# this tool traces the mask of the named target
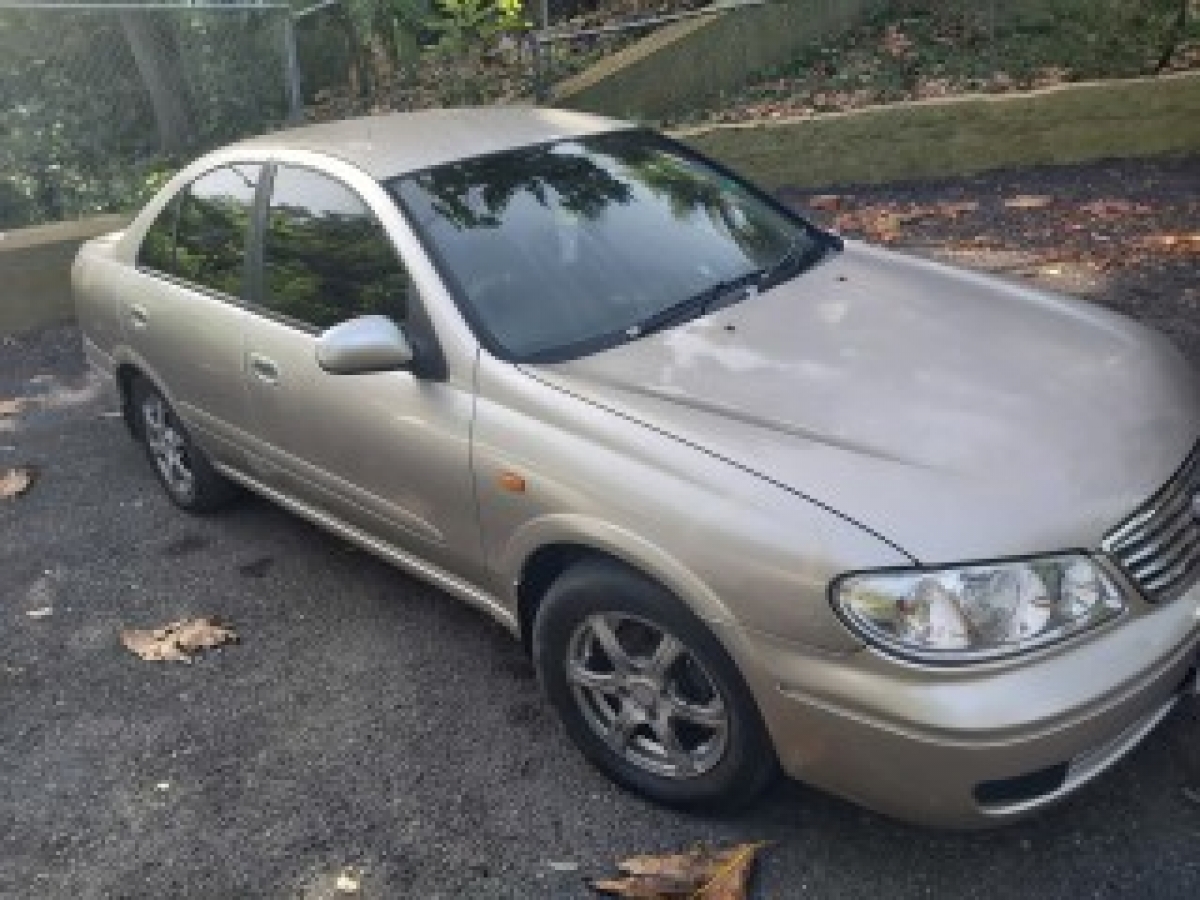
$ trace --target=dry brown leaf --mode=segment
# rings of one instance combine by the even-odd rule
[[[812,209],[827,211],[835,211],[842,208],[844,199],[841,195],[831,194],[812,196],[807,202],[807,206]]]
[[[30,466],[20,466],[0,472],[0,500],[12,499],[23,496],[31,487],[37,476],[37,468]]]
[[[1081,205],[1080,210],[1094,217],[1101,218],[1108,218],[1131,214],[1140,215],[1152,212],[1152,208],[1147,205],[1126,200],[1114,199],[1106,200],[1102,199]]]
[[[696,900],[746,900],[755,860],[758,853],[766,844],[762,842],[758,843],[739,845],[724,864],[704,886],[694,895]]]
[[[861,224],[870,237],[883,243],[891,243],[898,239],[901,235],[902,218],[898,215],[890,212],[881,212],[870,217]]]
[[[950,201],[940,203],[936,205],[937,211],[942,215],[954,218],[961,214],[978,210],[979,204],[974,201]]]
[[[174,622],[162,628],[138,630],[134,629],[122,630],[120,637],[124,646],[144,660],[190,661],[194,654],[229,643],[237,642],[238,637],[232,628],[224,625],[214,618],[199,618]]]
[[[1003,199],[1004,206],[1011,209],[1031,209],[1042,208],[1052,203],[1052,198],[1047,196],[1029,195],[1019,195],[1014,197]]]
[[[608,895],[636,900],[685,900],[695,893],[694,882],[683,882],[658,876],[627,876],[621,878],[592,880],[591,885],[594,890]]]
[[[743,844],[722,850],[698,849],[681,854],[647,855],[633,857],[617,864],[624,877],[592,881],[593,889],[610,895],[638,900],[744,900],[757,854],[767,844],[760,842]]]
[[[20,414],[24,407],[25,401],[19,398],[10,398],[8,399],[0,399],[0,418],[4,418],[16,416]]]

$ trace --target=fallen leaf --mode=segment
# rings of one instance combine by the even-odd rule
[[[1031,209],[1042,208],[1049,205],[1053,202],[1051,197],[1046,196],[1028,195],[1021,195],[1004,199],[1003,203],[1005,207],[1012,209]]]
[[[978,202],[972,201],[952,201],[937,204],[936,209],[939,214],[955,218],[961,214],[978,210],[979,206]]]
[[[812,197],[807,201],[807,206],[812,209],[826,211],[834,211],[842,208],[844,198],[840,195],[832,194],[825,194]]]
[[[37,477],[37,469],[31,466],[20,466],[4,470],[0,475],[0,500],[10,499],[22,496],[27,493]]]
[[[0,418],[12,417],[20,414],[25,404],[25,400],[14,398],[9,399],[0,399]]]
[[[361,888],[361,878],[358,872],[352,869],[347,868],[342,870],[338,875],[335,882],[335,889],[338,893],[345,894],[358,894]]]
[[[737,851],[695,895],[696,900],[745,900],[747,894],[756,856],[764,843],[740,845]]]
[[[595,880],[590,883],[593,889],[610,895],[639,900],[745,900],[756,857],[766,842],[741,844],[724,850],[695,849],[686,853],[636,856],[619,863],[618,868],[624,875],[620,878]]]
[[[140,630],[132,629],[121,630],[120,639],[124,646],[144,660],[175,660],[190,661],[193,655],[201,651],[236,642],[238,638],[233,629],[223,625],[213,617],[178,621],[161,628]]]
[[[1101,218],[1110,218],[1125,215],[1143,215],[1154,211],[1148,205],[1120,199],[1101,199],[1080,206],[1080,210],[1094,217]]]

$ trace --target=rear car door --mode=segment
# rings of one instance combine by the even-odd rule
[[[261,164],[224,165],[199,176],[164,207],[144,237],[137,256],[140,286],[125,299],[123,312],[126,340],[151,378],[166,392],[174,407],[213,458],[240,467],[251,415],[242,370],[243,300],[247,282],[247,253]]]
[[[247,384],[256,425],[257,452],[268,465],[272,486],[373,536],[410,551],[454,573],[469,577],[475,575],[480,545],[470,469],[469,436],[473,406],[473,392],[448,381],[420,378],[408,370],[350,375],[327,373],[316,363],[316,342],[323,329],[365,314],[385,314],[405,329],[419,297],[387,232],[362,197],[343,182],[312,168],[280,165],[274,169],[263,227],[258,292],[245,326]]]

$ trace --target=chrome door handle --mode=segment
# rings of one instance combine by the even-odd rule
[[[269,384],[277,384],[279,379],[279,371],[275,361],[256,353],[248,354],[249,367],[252,373],[260,380]]]
[[[128,307],[128,316],[132,327],[139,329],[145,328],[148,324],[148,313],[144,306],[137,304],[133,304]]]

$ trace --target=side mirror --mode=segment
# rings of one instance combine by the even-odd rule
[[[413,362],[414,354],[410,343],[401,329],[388,317],[380,315],[368,315],[349,320],[329,328],[319,336],[316,347],[317,362],[325,371],[335,374],[354,374],[405,369]]]

